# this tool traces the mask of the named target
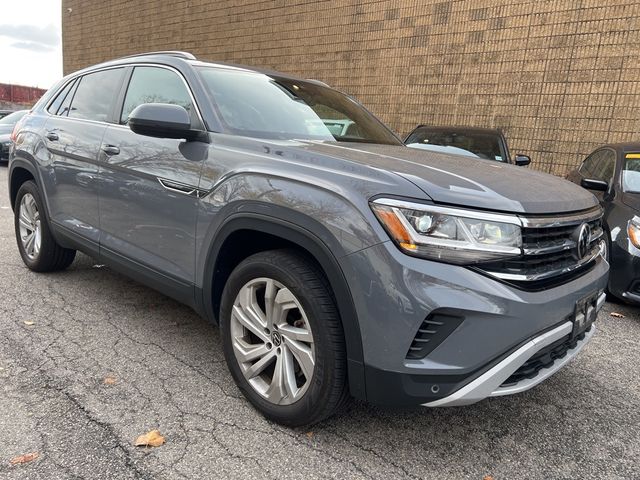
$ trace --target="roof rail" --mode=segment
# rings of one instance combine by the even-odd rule
[[[155,51],[151,52],[132,54],[117,58],[122,59],[145,56],[163,55],[172,56],[185,59],[192,60],[196,60],[196,57],[192,54],[188,52],[180,51]]]
[[[305,81],[312,83],[320,85],[331,88],[328,84],[320,80],[309,78]]]

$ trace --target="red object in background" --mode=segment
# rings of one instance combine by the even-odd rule
[[[46,90],[34,87],[30,87],[0,83],[0,101],[21,104],[28,104],[30,105],[36,102],[46,91]]]

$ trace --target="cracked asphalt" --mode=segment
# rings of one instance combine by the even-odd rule
[[[382,410],[355,402],[346,412],[308,431],[287,429],[266,421],[243,399],[229,375],[223,358],[218,330],[185,307],[80,255],[66,272],[36,275],[24,267],[17,251],[7,193],[7,168],[0,165],[0,479],[203,479],[208,478],[267,479],[312,478],[362,479],[481,479],[488,474],[496,479],[640,479],[640,309],[608,302],[598,319],[596,336],[576,360],[545,383],[524,394],[487,400],[472,406],[450,409]],[[166,445],[151,449],[132,446],[136,436],[157,428],[167,439]],[[10,465],[12,457],[38,451],[39,457],[28,464]],[[625,318],[610,317],[612,310],[624,314]],[[103,382],[108,375],[116,379],[112,385]]]

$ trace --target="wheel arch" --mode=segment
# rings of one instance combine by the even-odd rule
[[[11,204],[11,208],[15,210],[15,202],[19,188],[25,182],[31,180],[35,182],[39,187],[39,182],[37,178],[36,169],[29,163],[19,159],[15,159],[10,163],[9,180],[9,192]]]
[[[353,397],[365,399],[363,355],[362,342],[357,314],[344,269],[349,267],[338,261],[342,248],[337,241],[331,242],[331,236],[321,234],[323,238],[315,233],[296,224],[274,217],[253,213],[234,214],[225,220],[217,231],[205,261],[204,280],[198,299],[202,311],[208,319],[217,323],[222,289],[232,269],[224,266],[225,259],[229,257],[228,245],[233,245],[236,249],[243,246],[236,241],[240,232],[247,232],[254,240],[270,238],[272,242],[266,242],[261,248],[249,250],[236,255],[231,262],[231,268],[248,256],[259,251],[290,246],[305,253],[319,265],[328,280],[338,308],[344,332],[347,352],[349,385]],[[314,221],[320,229],[327,230],[318,222]],[[332,245],[327,245],[327,238]]]

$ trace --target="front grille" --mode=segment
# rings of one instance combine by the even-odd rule
[[[495,277],[525,288],[547,288],[567,281],[580,275],[593,266],[600,251],[600,239],[603,234],[601,215],[601,209],[599,209],[579,215],[555,218],[551,221],[523,219],[522,236],[522,255],[512,258],[478,265],[479,269]],[[591,232],[586,253],[579,261],[576,257],[577,242],[575,236],[583,223],[588,223]]]
[[[591,326],[588,330],[573,338],[569,335],[542,349],[533,356],[512,374],[501,386],[504,387],[513,385],[523,380],[535,378],[542,369],[551,367],[555,361],[565,357],[568,351],[576,348],[578,342],[584,339],[586,332],[591,331]]]
[[[406,359],[420,359],[425,357],[431,352],[440,344],[464,321],[463,317],[442,313],[431,313],[422,323],[418,329],[406,355]]]

